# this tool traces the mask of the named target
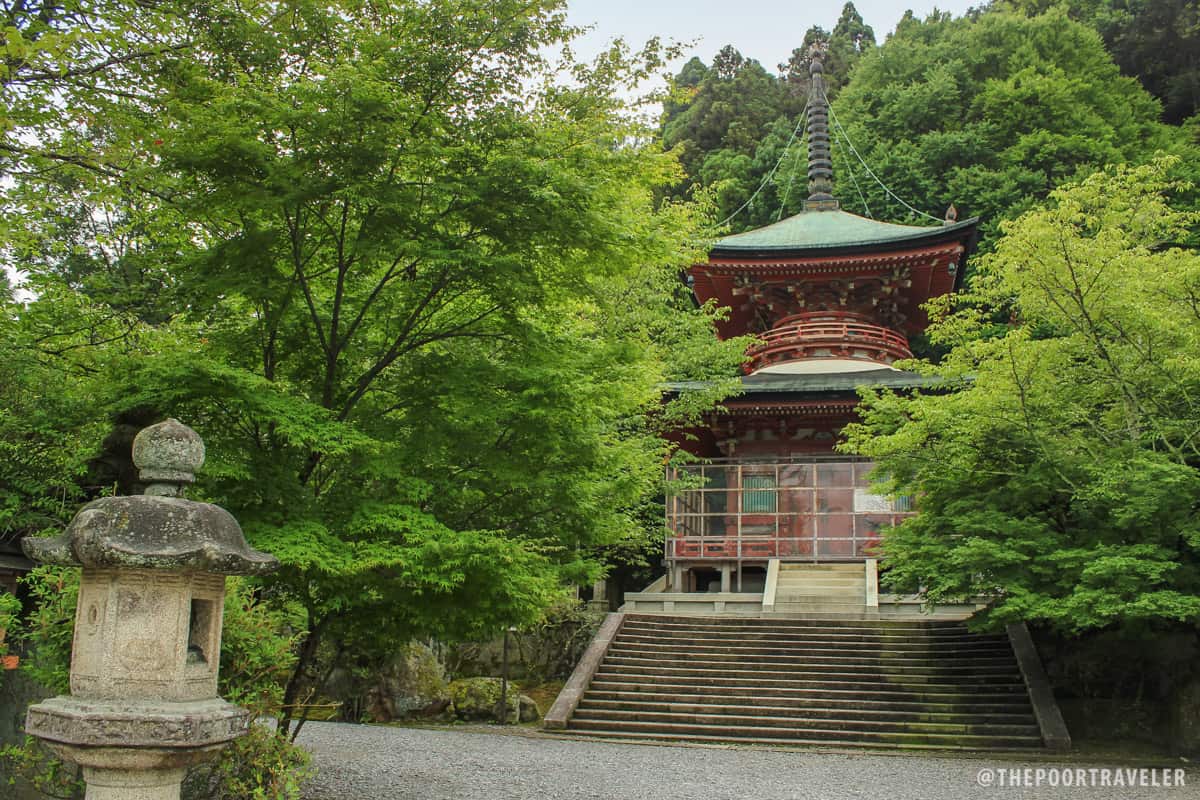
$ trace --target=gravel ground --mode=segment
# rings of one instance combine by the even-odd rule
[[[1002,784],[1010,770],[1030,768],[1029,779],[1036,782],[1036,770],[1083,769],[1118,765],[1062,761],[1025,761],[1012,757],[958,757],[733,747],[660,746],[571,739],[524,731],[476,729],[421,729],[308,722],[299,742],[313,752],[318,774],[306,787],[304,800],[644,800],[839,800],[846,798],[901,800],[981,800],[993,798],[1118,798],[1122,800],[1200,800],[1200,770],[1177,761],[1155,765],[1172,771],[1187,766],[1186,786],[1020,788]],[[991,778],[995,785],[983,786]]]

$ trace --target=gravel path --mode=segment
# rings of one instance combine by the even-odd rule
[[[1036,770],[1086,769],[1104,764],[1024,761],[1010,757],[978,758],[763,749],[751,747],[696,747],[643,745],[560,738],[525,732],[501,732],[484,729],[436,730],[308,722],[299,742],[313,752],[318,774],[306,787],[304,800],[742,800],[840,800],[844,798],[899,800],[980,800],[995,798],[1118,798],[1122,800],[1200,800],[1200,770],[1189,768],[1185,787],[1071,787],[1020,788],[999,784],[1013,770],[1029,767],[1029,780],[1036,781]],[[1175,768],[1187,766],[1178,761],[1164,765],[1173,779]],[[980,786],[990,776],[996,785]]]

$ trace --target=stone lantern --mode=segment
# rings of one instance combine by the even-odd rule
[[[264,574],[279,567],[275,557],[250,549],[236,520],[224,508],[185,499],[184,491],[205,459],[204,443],[193,430],[172,419],[140,431],[133,444],[133,460],[146,487],[144,495],[101,498],[82,508],[59,538],[24,540],[26,555],[38,562],[82,567],[70,673],[71,694],[50,699],[29,708],[25,731],[42,740],[64,760],[82,765],[88,800],[177,800],[186,768],[215,756],[226,744],[246,732],[249,713],[217,697],[225,575]]]

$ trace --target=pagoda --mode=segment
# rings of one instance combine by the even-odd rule
[[[741,392],[678,440],[699,462],[671,472],[686,488],[668,498],[664,590],[671,592],[762,592],[772,563],[865,563],[872,572],[880,528],[893,525],[912,511],[910,498],[884,498],[869,492],[871,463],[834,452],[842,428],[855,419],[859,386],[916,389],[928,383],[922,376],[895,368],[895,363],[912,357],[910,343],[929,323],[922,304],[958,289],[977,238],[977,218],[957,221],[952,206],[944,224],[927,227],[887,223],[845,212],[834,195],[828,107],[819,53],[810,66],[812,82],[807,110],[809,195],[800,213],[770,225],[717,240],[706,261],[690,267],[690,280],[698,302],[713,300],[730,311],[717,330],[721,339],[749,334],[758,338],[747,353]]]

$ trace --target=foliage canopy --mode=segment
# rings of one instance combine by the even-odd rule
[[[59,135],[76,156],[29,150],[9,192],[8,254],[37,300],[10,308],[13,342],[65,383],[61,396],[77,418],[101,409],[115,416],[173,415],[198,428],[210,450],[200,491],[236,514],[255,545],[276,554],[285,566],[265,587],[266,595],[301,608],[299,658],[282,697],[284,725],[323,680],[318,651],[360,657],[416,635],[475,636],[535,619],[571,583],[595,575],[603,548],[646,537],[640,505],[657,491],[667,450],[655,427],[685,419],[709,399],[689,398],[660,410],[660,385],[666,378],[732,375],[744,345],[714,341],[712,308],[694,308],[677,273],[704,248],[703,207],[655,203],[654,188],[679,177],[675,158],[648,145],[649,131],[618,97],[659,62],[657,50],[634,55],[617,46],[592,64],[556,63],[546,54],[572,37],[558,2],[328,2],[219,5],[181,22],[164,6],[163,31],[186,26],[181,46],[160,48],[147,62],[140,95]],[[62,319],[75,313],[95,323],[56,332],[54,354],[28,332],[38,319]],[[31,375],[24,399],[39,402],[38,378]]]
[[[995,252],[983,259],[971,290],[931,328],[935,340],[952,348],[940,366],[922,366],[948,383],[945,393],[912,396],[866,393],[862,423],[851,427],[849,447],[875,458],[890,490],[920,495],[920,513],[886,535],[883,546],[892,586],[909,590],[924,586],[932,603],[986,594],[996,599],[983,619],[990,625],[1027,619],[1072,633],[1106,627],[1126,628],[1200,619],[1200,413],[1194,401],[1200,382],[1199,258],[1194,251],[1164,245],[1198,220],[1169,207],[1168,161],[1147,166],[1111,170],[1052,193],[1051,204],[1007,225]],[[1010,309],[1011,322],[995,324],[995,309]]]

